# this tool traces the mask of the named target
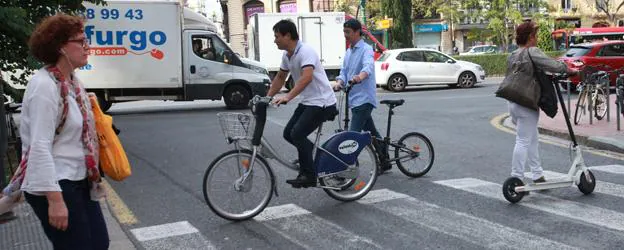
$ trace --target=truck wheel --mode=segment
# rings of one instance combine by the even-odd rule
[[[244,86],[240,84],[234,84],[227,87],[224,92],[223,97],[227,108],[232,109],[242,109],[247,108],[249,100],[250,100],[251,96],[250,90]]]

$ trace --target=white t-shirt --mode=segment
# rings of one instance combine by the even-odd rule
[[[313,79],[300,94],[302,98],[301,104],[311,106],[315,106],[324,107],[334,105],[336,102],[336,98],[325,72],[325,71],[320,62],[320,60],[313,48],[299,41],[293,55],[289,58],[286,51],[283,53],[282,62],[280,67],[282,71],[290,72],[295,83],[300,79],[303,71],[303,67],[312,66],[313,68]]]
[[[27,170],[21,188],[22,190],[35,195],[48,191],[61,191],[58,181],[65,179],[75,181],[82,180],[87,177],[87,171],[85,163],[85,150],[81,140],[83,123],[83,118],[73,91],[69,91],[67,98],[68,102],[68,112],[65,123],[59,134],[55,136],[55,130],[58,125],[60,112],[59,105],[61,99],[59,89],[47,70],[42,68],[34,74],[27,87],[24,96],[20,120],[20,132],[23,144],[23,153],[30,147]]]

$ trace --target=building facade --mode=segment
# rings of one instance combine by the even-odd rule
[[[248,17],[256,13],[300,12],[304,13],[309,12],[329,12],[334,10],[338,1],[334,0],[220,0],[223,16],[224,35],[234,52],[245,55],[248,47],[246,42]]]
[[[582,28],[594,27],[624,26],[624,16],[622,12],[615,14],[615,20],[611,21],[605,13],[599,10],[597,6],[605,4],[605,0],[588,1],[586,0],[548,0],[549,5],[553,11],[550,14],[558,21],[562,21],[573,25],[576,27],[584,27]],[[610,12],[615,12],[616,6],[609,8]]]

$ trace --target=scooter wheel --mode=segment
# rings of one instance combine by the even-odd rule
[[[589,177],[589,182],[585,176],[585,172],[582,173],[580,177],[580,183],[577,185],[579,189],[582,193],[586,195],[592,193],[595,187],[596,183],[595,177],[594,177],[593,173],[589,170],[588,169]]]
[[[502,189],[505,199],[512,203],[516,203],[520,201],[523,197],[525,194],[525,192],[517,192],[516,193],[515,188],[519,186],[524,186],[524,184],[521,179],[520,179],[516,177],[509,177],[504,183]]]

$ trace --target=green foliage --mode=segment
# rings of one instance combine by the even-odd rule
[[[27,43],[29,37],[36,24],[43,18],[59,12],[74,14],[84,9],[83,2],[91,2],[97,4],[104,4],[105,0],[57,0],[53,1],[49,0],[4,0],[0,6],[0,19],[3,23],[0,27],[0,65],[0,72],[10,72],[15,73],[19,71],[23,73],[17,76],[11,75],[11,82],[20,83],[25,85],[27,81],[26,77],[31,74],[33,70],[42,65],[29,55]]]
[[[390,18],[393,18],[393,26],[389,30],[390,36],[392,40],[391,49],[405,48],[409,48],[413,47],[412,32],[412,4],[411,0],[387,0],[381,2],[382,9],[382,13]]]
[[[454,59],[472,62],[478,64],[482,66],[488,76],[504,76],[505,72],[507,68],[507,60],[509,53],[503,54],[488,54],[484,55],[464,56],[455,56]],[[556,58],[562,55],[564,53],[561,51],[555,51],[551,52],[544,52],[553,58]]]

